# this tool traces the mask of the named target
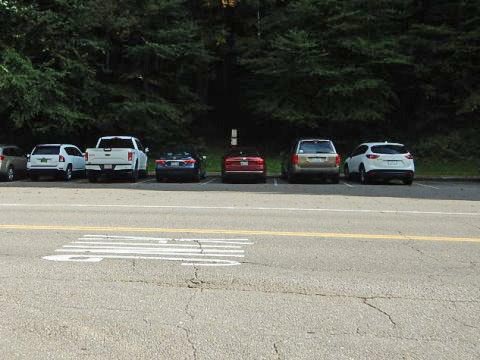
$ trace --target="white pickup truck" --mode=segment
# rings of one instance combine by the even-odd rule
[[[87,175],[90,182],[96,182],[100,176],[105,175],[109,176],[122,175],[127,175],[132,182],[136,182],[138,178],[147,176],[147,159],[148,148],[144,148],[140,141],[137,138],[129,136],[107,136],[99,139],[95,148],[88,148],[85,153],[85,159]]]

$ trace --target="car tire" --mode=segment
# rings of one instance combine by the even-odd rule
[[[66,171],[63,174],[63,180],[67,182],[71,180],[73,176],[72,165],[69,164],[67,167]]]
[[[138,163],[136,163],[135,168],[132,172],[130,178],[130,182],[135,183],[136,183],[139,177]]]
[[[409,186],[413,184],[413,179],[403,179],[402,181],[404,185],[409,185]]]
[[[288,183],[293,184],[297,182],[297,177],[293,174],[289,172],[287,174],[287,179]]]
[[[361,164],[359,169],[359,173],[360,183],[364,185],[368,184],[369,182],[369,180],[366,173],[365,168],[363,164]]]
[[[199,170],[198,170],[196,174],[194,175],[193,180],[193,181],[198,183],[199,182],[201,181],[202,177]]]
[[[91,183],[96,183],[98,180],[98,176],[94,174],[89,174],[91,173],[87,174],[88,181]]]
[[[147,170],[146,169],[144,170],[140,170],[139,173],[139,177],[143,179],[147,178],[148,174]]]
[[[15,180],[16,178],[16,174],[15,170],[13,166],[10,166],[7,171],[6,180],[6,181],[11,182]]]
[[[351,180],[351,176],[348,165],[346,163],[344,166],[344,174],[345,180]]]

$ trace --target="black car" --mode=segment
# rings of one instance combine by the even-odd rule
[[[159,157],[156,161],[156,178],[159,182],[165,179],[189,179],[197,182],[206,177],[206,157],[199,150],[192,146],[175,146],[173,147],[164,149]]]

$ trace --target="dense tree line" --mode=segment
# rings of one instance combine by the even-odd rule
[[[84,144],[100,133],[132,133],[158,143],[178,138],[186,141],[193,136],[213,137],[235,126],[256,138],[267,142],[306,132],[346,139],[397,138],[415,145],[419,152],[452,155],[480,152],[480,2],[475,0],[192,0],[0,0],[0,136],[7,140],[22,138],[25,142],[54,134],[65,139],[79,137]]]

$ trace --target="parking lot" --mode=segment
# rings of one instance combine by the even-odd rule
[[[480,358],[479,332],[480,312],[480,182],[415,181],[411,187],[398,184],[362,185],[356,182],[291,184],[271,176],[265,184],[224,184],[215,175],[197,183],[157,183],[153,177],[134,183],[119,181],[90,184],[84,178],[67,182],[26,180],[0,184],[0,273],[2,284],[0,291],[0,343],[6,358],[169,359],[474,359]]]

